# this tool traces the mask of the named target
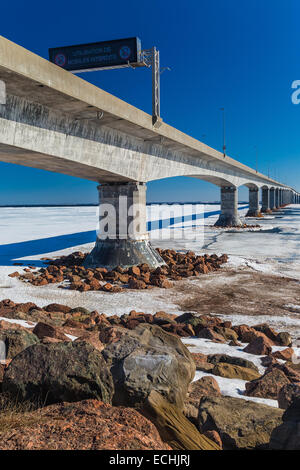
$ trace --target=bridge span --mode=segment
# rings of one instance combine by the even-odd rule
[[[147,241],[146,222],[146,182],[176,176],[187,176],[208,181],[220,187],[221,199],[221,213],[216,226],[241,225],[237,208],[239,186],[246,185],[249,189],[249,207],[248,216],[257,216],[261,212],[269,212],[283,205],[299,201],[299,192],[258,172],[172,127],[163,122],[153,125],[151,116],[23,48],[0,36],[0,81],[5,92],[0,105],[0,161],[53,171],[99,182],[100,216],[105,218],[104,209],[108,204],[114,206],[118,221],[121,211],[127,214],[126,224],[117,224],[114,233],[99,234],[95,247],[87,260],[87,265],[100,266],[131,265],[146,262],[155,267],[163,262]],[[134,217],[134,230],[129,233],[128,228]],[[135,214],[129,212],[134,205],[139,208]],[[260,189],[262,194],[262,208],[259,204]]]

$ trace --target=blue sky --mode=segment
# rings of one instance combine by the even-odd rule
[[[45,6],[39,1],[16,0],[1,4],[0,34],[47,59],[49,47],[85,43],[134,36],[140,37],[143,49],[156,45],[161,52],[161,66],[172,68],[161,75],[161,114],[164,121],[220,150],[222,146],[222,124],[220,107],[224,106],[226,111],[227,149],[231,156],[250,166],[255,167],[256,146],[258,157],[258,170],[294,187],[300,191],[300,140],[299,135],[300,105],[291,104],[292,82],[300,78],[300,4],[298,0],[159,0],[134,0],[106,2],[86,0],[82,2],[53,0]],[[0,204],[17,203],[88,203],[97,201],[96,184],[85,180],[9,164],[0,163],[1,178]],[[80,74],[85,79],[151,114],[151,72],[146,69],[125,69]],[[219,200],[219,189],[214,185],[191,178],[175,178],[148,183],[148,201],[198,200],[210,201]],[[240,199],[247,199],[247,191],[244,187],[240,192]]]

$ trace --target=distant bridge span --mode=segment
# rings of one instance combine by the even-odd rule
[[[0,161],[38,168],[100,182],[101,203],[117,201],[119,195],[126,195],[130,201],[145,205],[146,182],[153,180],[177,176],[189,176],[208,181],[221,187],[221,214],[218,225],[240,225],[237,210],[237,188],[243,184],[249,187],[249,215],[257,215],[260,209],[258,205],[258,189],[262,189],[262,210],[266,212],[283,204],[299,201],[299,194],[293,189],[254,170],[164,123],[157,127],[153,126],[151,116],[23,48],[0,36],[0,79],[6,86],[6,104],[0,104]],[[145,239],[145,228],[135,238],[136,243]],[[144,213],[140,222],[145,226]]]

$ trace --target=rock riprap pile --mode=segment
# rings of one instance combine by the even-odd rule
[[[197,315],[191,312],[176,315],[161,311],[151,314],[132,310],[129,314],[109,316],[83,307],[72,308],[66,305],[54,303],[40,307],[31,302],[17,303],[5,298],[0,304],[0,338],[6,346],[8,358],[0,364],[0,449],[61,449],[90,448],[207,450],[236,449],[298,448],[300,370],[292,355],[296,349],[288,332],[277,332],[266,323],[253,326],[236,325],[215,315]],[[7,419],[1,400],[5,396],[12,397],[14,403],[29,402],[40,408],[3,426]],[[224,396],[221,383],[225,380],[244,381],[245,390],[243,399]],[[269,399],[278,400],[279,409],[245,400],[248,396],[252,400]],[[199,338],[196,351],[188,343],[190,338]],[[202,377],[192,383],[196,371],[201,371]],[[68,428],[73,434],[68,442]],[[136,427],[136,440],[132,437]],[[201,343],[206,348],[201,353]]]
[[[147,289],[155,287],[166,288],[172,287],[174,281],[196,276],[218,270],[229,259],[225,253],[221,256],[214,255],[197,255],[193,252],[181,253],[167,249],[166,250],[156,249],[166,264],[154,269],[150,268],[147,264],[125,268],[118,266],[110,271],[105,268],[85,268],[83,264],[87,255],[81,252],[75,252],[70,255],[61,257],[54,260],[46,260],[49,266],[38,269],[30,267],[25,268],[23,273],[16,271],[8,275],[11,277],[16,277],[22,281],[30,283],[36,286],[42,286],[56,283],[60,283],[60,287],[81,291],[92,291],[119,292],[125,288],[134,289]]]

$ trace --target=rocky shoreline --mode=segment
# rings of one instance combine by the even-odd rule
[[[220,257],[216,255],[197,255],[193,252],[181,253],[168,249],[164,250],[157,248],[157,251],[166,264],[153,270],[146,264],[125,268],[118,266],[109,272],[106,268],[85,268],[83,264],[88,254],[80,252],[75,252],[67,256],[62,256],[57,259],[52,260],[47,258],[42,258],[49,266],[36,270],[36,267],[26,267],[21,274],[18,270],[8,275],[11,277],[16,277],[22,281],[30,283],[35,286],[44,286],[50,284],[60,283],[60,288],[66,288],[71,290],[86,291],[102,291],[114,293],[123,291],[125,289],[149,289],[154,287],[165,288],[169,288],[173,286],[172,281],[177,281],[185,278],[194,277],[214,271],[220,268],[229,259],[225,253]]]
[[[153,315],[132,310],[129,314],[109,316],[80,307],[72,309],[66,305],[52,304],[40,307],[33,303],[17,304],[6,298],[0,304],[0,339],[6,346],[7,359],[0,366],[0,449],[179,449],[183,450],[252,449],[299,449],[300,367],[297,363],[291,337],[287,332],[277,332],[266,324],[252,326],[237,325],[213,315],[199,315],[189,312],[179,315],[160,311]],[[222,395],[218,382],[219,378],[245,381],[244,399]],[[197,338],[210,346],[211,354],[193,352],[193,347],[182,343]],[[278,400],[278,409],[252,400],[260,398]],[[227,345],[233,354],[213,353],[214,345]],[[11,401],[20,403],[21,408],[7,414]],[[200,371],[205,375],[195,381],[195,374]]]

